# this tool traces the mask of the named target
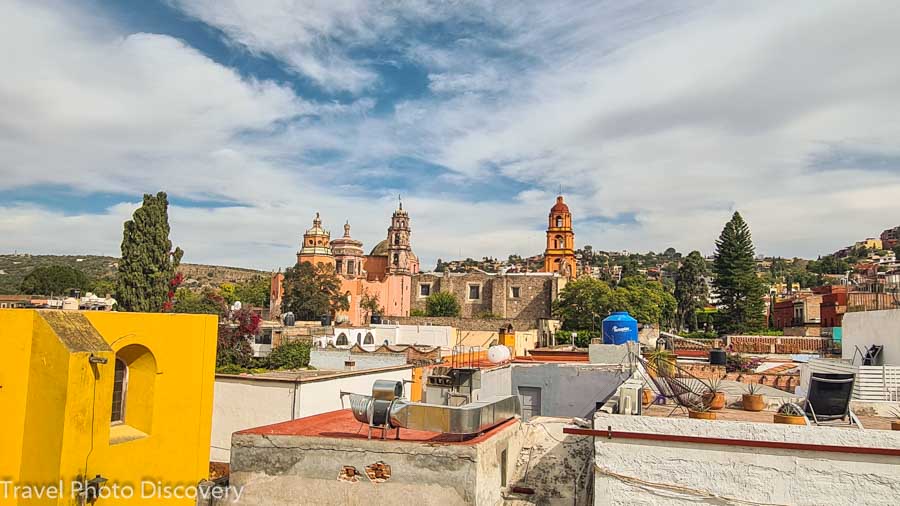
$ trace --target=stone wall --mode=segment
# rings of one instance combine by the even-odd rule
[[[425,311],[427,298],[421,295],[420,284],[431,284],[431,293],[446,292],[453,294],[460,303],[462,317],[471,318],[486,315],[517,319],[532,319],[551,318],[551,305],[561,287],[560,278],[550,274],[528,273],[495,274],[478,272],[468,273],[424,273],[413,276],[410,307],[414,310]],[[480,285],[481,297],[477,300],[469,300],[469,285]],[[514,291],[518,291],[518,297],[514,296]]]

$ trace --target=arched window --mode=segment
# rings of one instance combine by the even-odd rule
[[[112,424],[120,423],[124,423],[125,404],[127,393],[127,384],[128,368],[125,362],[121,358],[116,358],[115,362],[113,390],[111,418]]]
[[[393,256],[393,264],[395,265],[399,265],[399,254],[396,254],[396,252]]]
[[[400,234],[395,234],[394,239],[394,243],[395,245],[399,245],[400,243]]]
[[[336,345],[340,346],[344,346],[349,344],[348,338],[346,334],[342,332],[343,333],[340,333],[336,340]]]
[[[562,249],[564,246],[564,242],[562,236],[558,235],[555,238],[555,248],[558,249]]]
[[[367,332],[364,339],[363,344],[369,345],[374,344],[374,337],[372,333],[371,332]]]
[[[351,259],[352,260],[347,260],[347,274],[355,274],[356,269],[355,266],[355,261]]]
[[[116,353],[113,378],[113,387],[110,419],[113,426],[123,424],[148,434],[152,433],[152,426],[154,411],[155,383],[158,372],[155,358],[149,349],[139,344],[132,344],[124,347]]]
[[[362,344],[362,336],[361,332],[357,334],[356,338],[357,344]]]
[[[556,217],[556,227],[560,227],[560,229],[563,225],[563,220],[562,216],[558,215]]]

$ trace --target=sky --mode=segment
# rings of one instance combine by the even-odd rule
[[[185,250],[184,261],[268,269],[291,265],[302,234],[318,211],[335,238],[347,220],[368,249],[384,237],[399,194],[410,215],[413,247],[427,269],[439,258],[530,255],[543,251],[547,214],[560,190],[573,212],[577,244],[603,250],[713,252],[715,238],[736,209],[749,222],[758,254],[816,257],[900,223],[900,11],[892,1],[596,1],[579,2],[303,0],[4,0],[0,12],[0,253],[118,255],[123,225],[146,193],[168,192],[173,242]]]

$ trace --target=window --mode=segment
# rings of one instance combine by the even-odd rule
[[[563,220],[562,216],[557,215],[556,218],[556,227],[561,228],[563,225]]]
[[[362,344],[362,336],[361,332],[357,334],[356,339],[357,344]]]
[[[272,345],[272,329],[263,329],[255,338],[255,343],[259,344]]]
[[[558,235],[555,238],[555,248],[558,249],[562,249],[563,247],[564,242],[562,236]]]
[[[514,287],[510,287],[510,298],[520,298],[520,287],[516,286],[512,286]]]
[[[336,260],[336,267],[335,269],[336,273],[342,273],[342,269],[343,265],[342,264],[342,260]]]
[[[349,344],[347,335],[344,332],[340,333],[336,340],[336,345],[341,346],[345,346]]]
[[[468,300],[481,300],[481,284],[469,284],[468,287]]]
[[[372,333],[371,332],[367,332],[364,339],[363,344],[369,345],[374,344],[374,337]]]
[[[353,260],[347,260],[347,273],[350,274],[355,274],[355,261]]]
[[[429,283],[420,283],[419,288],[419,297],[426,297],[430,296],[431,292],[431,284]]]
[[[400,234],[395,234],[394,237],[394,243],[395,245],[399,245],[400,243]]]
[[[399,254],[396,254],[396,252],[393,256],[393,264],[396,265],[394,266],[399,265]]]
[[[127,391],[127,381],[128,369],[126,364],[121,358],[116,358],[115,363],[113,393],[111,420],[112,424],[124,422],[124,417],[125,403]]]

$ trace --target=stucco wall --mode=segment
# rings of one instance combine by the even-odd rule
[[[307,504],[312,505],[346,504],[350,505],[407,504],[444,506],[474,504],[491,506],[502,504],[499,460],[503,450],[507,451],[507,475],[511,477],[515,468],[515,457],[519,452],[522,433],[519,424],[514,424],[478,444],[451,445],[411,442],[319,437],[240,434],[234,436],[234,452],[231,463],[230,484],[243,488],[242,506]],[[366,467],[380,460],[391,466],[391,478],[384,483],[373,484],[363,474],[357,483],[338,481],[341,466],[353,466],[361,473]]]
[[[831,504],[889,504],[900,496],[900,461],[897,457],[699,444],[598,437],[595,441],[595,486],[594,503],[598,505],[663,504],[667,505],[696,504],[713,494],[720,497],[766,504],[816,505]],[[792,426],[787,425],[610,415],[600,413],[594,420],[594,427],[619,431],[846,446],[900,448],[900,436],[897,432],[876,430],[861,431],[844,428]],[[679,487],[676,491],[658,484]]]
[[[341,371],[345,369],[345,362],[350,361],[355,362],[355,370],[363,370],[397,366],[405,365],[407,361],[406,353],[353,353],[348,349],[311,349],[310,354],[310,366],[317,369]]]
[[[399,381],[412,379],[411,368],[400,368],[389,371],[362,371],[320,380],[298,382],[252,377],[217,376],[215,383],[215,398],[212,425],[210,460],[216,462],[228,462],[230,457],[231,437],[234,432],[335,410],[341,409],[340,391],[369,394],[375,379],[385,379]]]
[[[891,310],[884,310],[846,313],[843,318],[842,353],[842,359],[852,359],[857,345],[864,353],[866,347],[873,345],[883,345],[884,365],[900,365],[900,308]]]
[[[511,385],[513,394],[518,394],[519,387],[534,387],[541,388],[541,410],[540,415],[558,417],[584,417],[594,410],[598,402],[602,404],[630,374],[611,367],[565,364],[543,364],[537,365],[515,364],[512,369]]]
[[[419,284],[431,284],[431,293],[444,292],[452,293],[459,301],[461,310],[460,315],[466,319],[489,313],[502,318],[509,318],[533,320],[550,317],[551,304],[560,288],[559,278],[550,275],[524,274],[520,273],[494,274],[479,272],[469,273],[448,273],[442,274],[424,273],[413,276],[410,307],[422,311],[426,309],[426,298],[420,295]],[[477,300],[468,300],[469,284],[481,285],[481,298]],[[512,297],[512,287],[518,287],[518,297]]]

